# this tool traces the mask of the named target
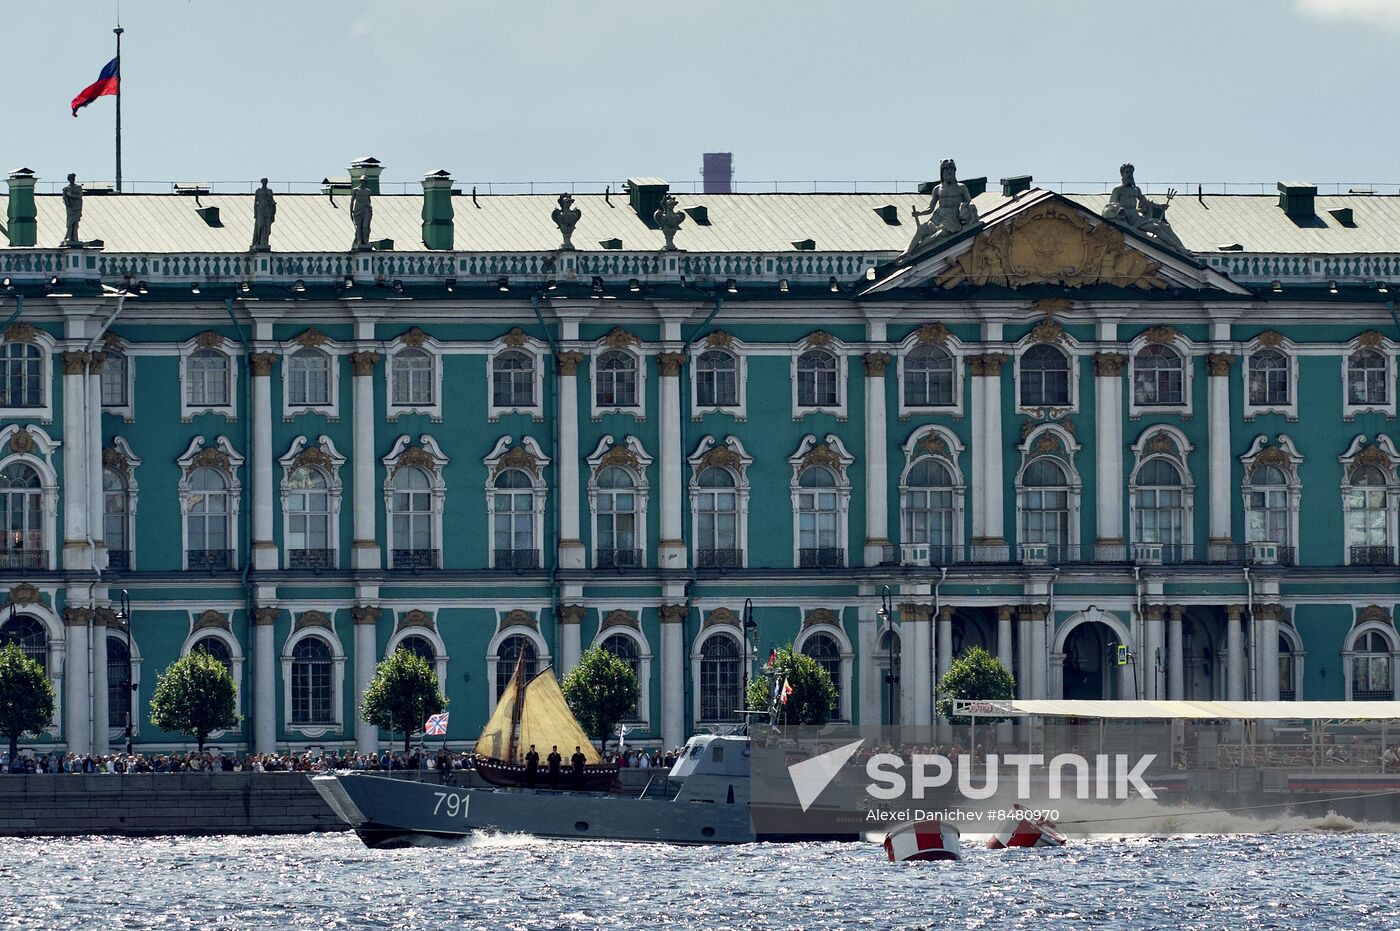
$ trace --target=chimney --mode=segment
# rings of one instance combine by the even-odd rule
[[[1279,191],[1279,205],[1288,217],[1297,220],[1306,220],[1315,217],[1315,198],[1318,187],[1302,182],[1280,182],[1276,185]]]
[[[1033,179],[1032,175],[1023,175],[1001,178],[1002,196],[1012,197],[1027,191],[1032,187]]]
[[[643,222],[650,227],[655,228],[654,212],[661,207],[662,200],[669,190],[669,183],[659,178],[629,178],[626,183],[631,206]]]
[[[364,178],[367,182],[370,192],[376,196],[380,194],[380,185],[379,180],[383,169],[379,160],[371,156],[367,156],[358,159],[351,163],[349,170],[352,188],[358,185],[360,178]]]
[[[704,193],[732,193],[733,166],[732,162],[733,158],[732,153],[726,152],[703,153],[702,160],[702,188]]]
[[[975,198],[986,192],[988,184],[988,178],[984,176],[980,177],[963,179],[960,180],[968,189],[969,196]]]
[[[452,200],[452,178],[446,170],[439,170],[423,177],[422,233],[424,245],[431,250],[452,250],[454,242],[454,210]]]
[[[37,215],[34,197],[34,189],[37,178],[34,172],[27,168],[19,168],[9,174],[8,178],[9,196],[8,200],[7,225],[9,244],[14,247],[34,247],[37,241]]]

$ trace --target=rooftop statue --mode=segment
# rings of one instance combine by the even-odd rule
[[[938,239],[960,232],[978,222],[978,213],[966,186],[957,181],[955,160],[946,158],[940,165],[940,181],[933,189],[929,209],[921,211],[911,207],[911,213],[917,226],[913,239],[901,258],[910,258]],[[929,218],[921,222],[922,217]]]
[[[269,187],[267,178],[261,178],[261,187],[255,192],[253,209],[254,215],[254,226],[250,251],[269,251],[270,231],[276,215],[276,200]]]
[[[1173,188],[1168,190],[1165,202],[1159,204],[1149,200],[1134,182],[1134,166],[1129,162],[1120,167],[1121,184],[1113,189],[1109,201],[1101,214],[1104,218],[1149,235],[1171,248],[1185,253],[1187,249],[1171,228],[1165,217],[1165,213],[1176,192]]]
[[[73,172],[66,177],[69,183],[62,191],[62,198],[66,214],[66,232],[65,237],[61,245],[67,247],[82,246],[79,237],[79,226],[82,214],[84,190],[82,186],[76,182],[76,176]]]
[[[654,220],[665,236],[665,251],[676,251],[678,247],[674,243],[674,236],[686,218],[685,212],[676,209],[677,200],[674,196],[668,193],[662,199],[660,208],[654,212]]]
[[[364,251],[372,248],[370,243],[372,216],[372,195],[366,179],[362,177],[352,192],[350,202],[350,216],[355,227],[355,239],[352,247],[352,251]]]
[[[558,206],[551,214],[553,220],[558,227],[562,235],[563,241],[560,249],[564,251],[575,251],[572,242],[572,235],[582,213],[580,209],[573,206],[575,199],[568,193],[561,193],[558,198]]]

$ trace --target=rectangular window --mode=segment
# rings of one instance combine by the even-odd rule
[[[127,378],[128,374],[128,359],[123,353],[108,351],[103,366],[100,379],[102,398],[101,402],[103,407],[125,407],[128,403]]]

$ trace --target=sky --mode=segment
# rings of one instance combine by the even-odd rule
[[[962,177],[1033,174],[1038,182],[1113,181],[1123,160],[1136,162],[1140,183],[1400,182],[1400,124],[1390,109],[1400,78],[1400,0],[1057,0],[316,0],[126,0],[122,3],[124,179],[167,187],[170,181],[317,181],[367,154],[385,163],[385,182],[415,182],[442,167],[464,184],[536,181],[544,187],[654,175],[685,184],[698,180],[702,152],[732,150],[740,183],[781,182],[784,190],[935,178],[940,158],[955,157]],[[0,168],[32,167],[48,185],[74,170],[83,181],[113,177],[113,99],[102,99],[72,118],[68,104],[112,56],[117,0],[66,0],[59,5],[0,0],[6,39],[0,111]]]

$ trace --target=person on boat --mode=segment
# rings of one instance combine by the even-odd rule
[[[539,765],[539,755],[535,747],[532,743],[525,758],[526,760],[526,779],[527,787],[532,789],[536,787]]]
[[[562,757],[559,752],[557,745],[553,745],[550,753],[547,758],[550,785],[552,789],[558,789],[561,771]]]
[[[584,782],[584,769],[586,758],[582,752],[581,747],[576,745],[575,751],[571,757],[572,770],[572,774],[575,787],[582,789]]]

